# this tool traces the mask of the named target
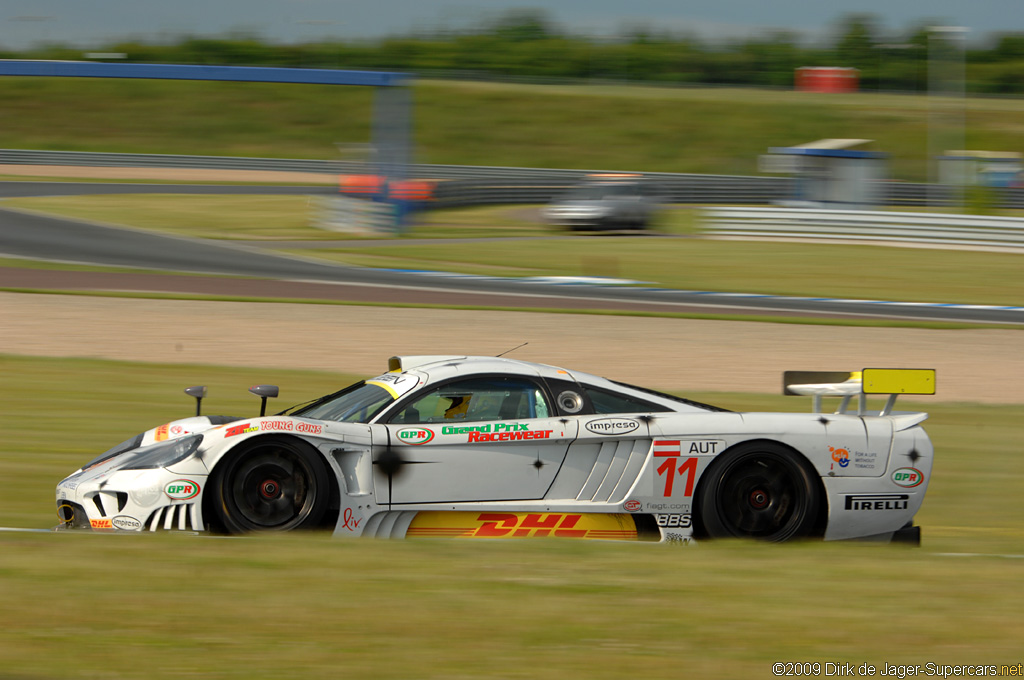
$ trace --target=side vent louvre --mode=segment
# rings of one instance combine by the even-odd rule
[[[154,511],[145,522],[146,529],[152,532],[162,530],[197,531],[201,529],[197,527],[198,522],[195,516],[195,504],[178,504],[159,508]]]

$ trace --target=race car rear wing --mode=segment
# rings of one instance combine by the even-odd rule
[[[785,371],[783,378],[784,395],[812,395],[812,412],[821,413],[823,397],[840,397],[841,401],[835,413],[847,413],[853,396],[859,396],[857,415],[865,415],[867,395],[888,395],[888,400],[879,415],[890,415],[899,394],[934,395],[936,387],[936,369],[899,369],[865,368],[861,372]]]

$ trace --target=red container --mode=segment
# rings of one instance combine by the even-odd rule
[[[796,69],[795,86],[798,91],[819,92],[856,92],[859,87],[859,72],[856,68],[833,67],[801,67]]]

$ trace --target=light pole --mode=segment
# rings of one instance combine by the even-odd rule
[[[964,44],[967,27],[935,26],[928,29],[928,131],[929,205],[940,203],[943,194],[939,169],[939,158],[946,149],[963,149],[965,142],[965,49]],[[963,204],[963,183],[953,189],[953,203],[959,207]]]

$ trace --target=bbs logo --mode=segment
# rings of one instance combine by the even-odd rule
[[[690,528],[692,525],[690,514],[656,514],[657,526],[664,528]]]

